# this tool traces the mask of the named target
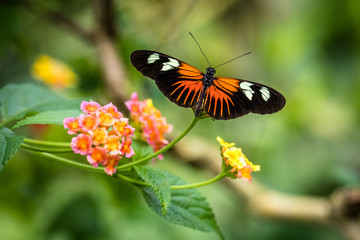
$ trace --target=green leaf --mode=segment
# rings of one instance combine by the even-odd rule
[[[35,84],[29,83],[25,83],[21,84],[9,84],[4,87],[0,90],[0,121],[7,123],[22,118],[29,113],[49,111],[50,110],[73,109],[79,109],[80,104],[82,100],[80,99],[68,99],[63,97],[56,94],[52,91],[44,87]]]
[[[141,159],[147,156],[148,156],[153,153],[153,150],[151,146],[145,142],[140,140],[133,140],[132,144],[131,145],[133,148],[135,153],[136,154],[132,156],[133,161]],[[148,163],[148,161],[146,161],[142,163],[144,165]]]
[[[206,232],[215,232],[223,239],[223,235],[218,226],[211,208],[202,194],[195,189],[187,189],[171,190],[171,202],[165,217],[162,213],[161,205],[153,189],[149,187],[145,187],[142,189],[145,200],[150,208],[156,212],[160,216],[172,223],[181,225],[198,230]],[[168,172],[164,172],[171,185],[182,185],[187,183],[178,177]]]
[[[19,121],[11,128],[13,129],[24,125],[35,124],[52,124],[63,125],[63,122],[64,118],[73,117],[77,117],[81,114],[81,110],[80,109],[76,110],[68,109],[66,110],[62,110],[50,111],[42,112]]]
[[[24,137],[16,135],[9,129],[7,128],[1,128],[0,131],[0,171],[1,171],[8,161],[16,152],[20,146],[20,145],[23,141]]]
[[[0,160],[1,158],[0,165],[0,170],[2,169],[3,165],[3,160],[1,159],[4,159],[6,147],[6,140],[4,136],[2,135],[0,135]]]
[[[163,215],[166,215],[171,199],[171,195],[170,184],[167,178],[167,175],[162,171],[153,167],[135,166],[135,170],[144,181],[149,184],[157,197],[161,206],[161,210]]]

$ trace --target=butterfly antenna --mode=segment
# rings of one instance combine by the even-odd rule
[[[201,48],[199,44],[195,38],[190,31],[189,33],[194,40],[198,46],[203,55],[208,63],[211,68],[211,65],[206,56]]]
[[[230,60],[226,62],[216,66],[215,68],[214,66],[214,69],[218,67],[233,61],[237,59],[246,55],[250,54],[252,52],[248,52],[246,53],[241,55]]]

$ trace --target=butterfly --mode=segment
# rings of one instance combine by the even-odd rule
[[[195,108],[195,116],[199,116],[203,110],[212,118],[225,120],[239,117],[249,113],[266,114],[274,113],[280,110],[284,107],[286,100],[279,92],[267,86],[254,82],[234,78],[222,77],[215,77],[216,70],[209,66],[204,73],[191,65],[171,56],[159,52],[146,50],[135,50],[130,57],[133,66],[144,75],[154,80],[161,92],[170,100],[179,106],[187,108]]]

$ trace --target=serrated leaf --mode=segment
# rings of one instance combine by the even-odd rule
[[[200,192],[193,188],[187,189],[171,190],[171,201],[166,215],[164,216],[162,213],[161,205],[157,197],[152,188],[146,187],[142,189],[145,200],[151,209],[155,211],[160,216],[172,223],[181,225],[198,230],[206,232],[216,232],[223,240],[223,235],[218,226],[211,208]],[[164,172],[171,185],[182,185],[187,183],[178,177],[168,172]]]
[[[135,166],[135,170],[139,175],[141,179],[142,179],[151,186],[151,187],[158,199],[161,207],[162,214],[166,216],[168,208],[169,207],[171,199],[171,195],[170,184],[167,178],[167,175],[162,171],[153,167]]]
[[[3,159],[4,159],[6,147],[7,146],[6,143],[5,137],[2,135],[0,135],[0,159]],[[2,169],[3,163],[2,165],[2,160],[0,162],[0,170]]]
[[[0,90],[0,122],[7,122],[22,118],[29,113],[40,112],[51,110],[72,109],[78,109],[82,100],[80,99],[68,99],[63,97],[56,94],[52,91],[44,87],[35,84],[29,83],[25,83],[21,84],[9,84],[4,87]]]
[[[7,128],[1,128],[0,131],[0,171],[1,171],[8,161],[16,152],[20,146],[20,145],[23,141],[24,137],[16,135],[9,129]]]
[[[50,111],[42,112],[19,121],[11,128],[13,129],[24,125],[35,124],[52,124],[63,125],[63,122],[64,118],[73,117],[77,117],[81,114],[81,110],[74,110],[68,109],[70,110],[62,110]]]

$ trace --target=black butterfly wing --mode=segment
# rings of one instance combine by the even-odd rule
[[[204,109],[207,114],[216,119],[230,119],[239,117],[249,113],[266,114],[274,113],[280,110],[285,106],[286,100],[279,92],[267,86],[257,83],[233,78],[219,77],[215,77],[213,83],[206,91],[204,106]]]
[[[154,80],[162,93],[173,102],[182,107],[195,107],[200,97],[200,93],[203,87],[202,80],[204,75],[201,71],[186,63],[180,60],[162,53],[145,50],[137,50],[132,53],[130,57],[133,66],[144,75]]]

